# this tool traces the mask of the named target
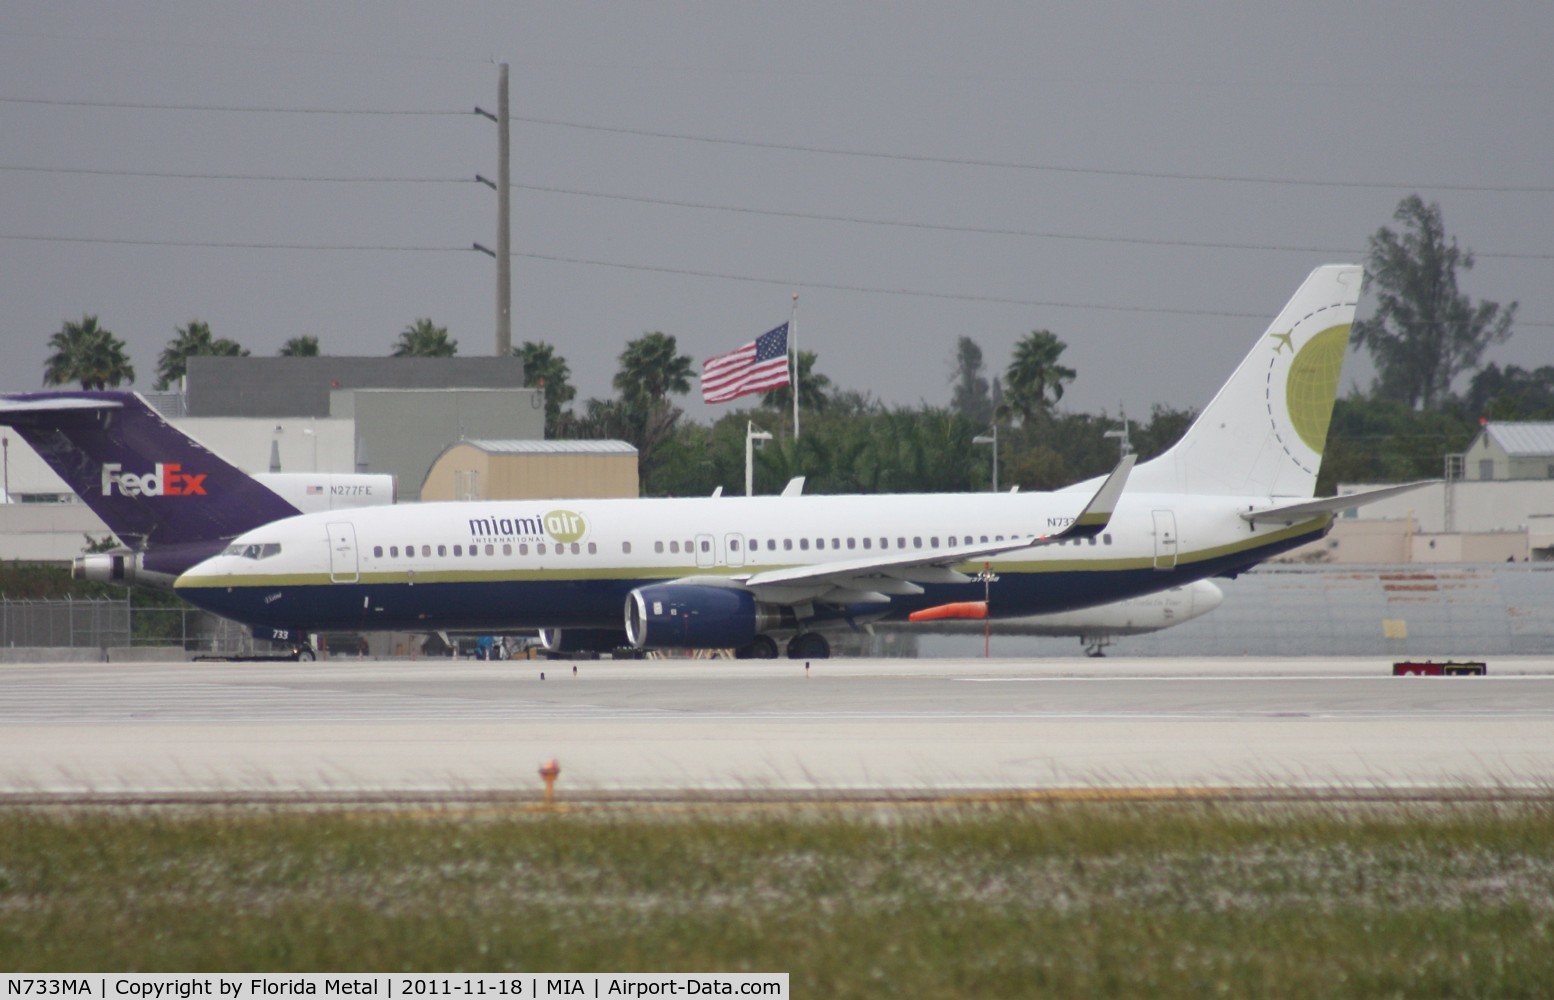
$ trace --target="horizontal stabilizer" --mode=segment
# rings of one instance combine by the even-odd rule
[[[1292,524],[1318,515],[1339,512],[1405,493],[1426,486],[1438,484],[1442,480],[1428,480],[1362,492],[1302,502],[1284,506],[1258,509],[1241,512],[1240,517],[1253,524],[1262,523],[1273,523]]]

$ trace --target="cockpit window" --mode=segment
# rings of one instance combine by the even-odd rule
[[[248,543],[246,544],[233,544],[224,549],[221,554],[225,556],[234,556],[256,560],[266,559],[279,554],[282,546],[278,543]]]

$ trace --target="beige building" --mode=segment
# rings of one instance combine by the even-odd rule
[[[1554,422],[1488,422],[1471,443],[1462,458],[1462,477],[1470,481],[1541,480],[1554,480]]]
[[[572,498],[638,497],[638,450],[623,441],[464,440],[448,446],[433,463],[419,494],[422,501]]]

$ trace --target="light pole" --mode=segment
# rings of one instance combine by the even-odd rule
[[[1123,425],[1121,429],[1103,432],[1103,438],[1115,439],[1119,440],[1119,461],[1132,451],[1129,435],[1129,422],[1124,414],[1122,420]]]
[[[755,429],[752,421],[747,421],[747,431],[745,455],[745,495],[748,497],[753,495],[753,445],[755,441],[760,440],[764,441],[773,439],[771,433]]]
[[[991,428],[991,434],[979,435],[973,438],[973,444],[988,444],[992,446],[991,492],[998,492],[998,467],[999,463],[998,440],[998,426],[995,422]]]

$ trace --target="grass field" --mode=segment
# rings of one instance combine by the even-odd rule
[[[522,807],[399,809],[0,808],[0,969],[7,971],[789,971],[795,997],[1263,996],[1272,997],[1544,997],[1554,992],[1554,799],[1448,804],[995,802],[939,805],[601,806],[553,814]]]

